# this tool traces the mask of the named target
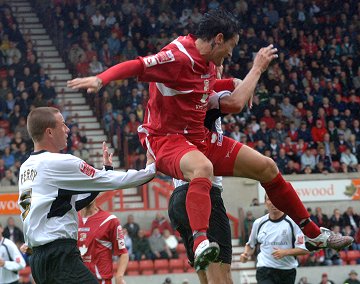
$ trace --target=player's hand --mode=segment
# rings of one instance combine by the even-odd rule
[[[87,93],[95,93],[99,91],[101,89],[102,85],[102,80],[99,78],[95,76],[89,76],[91,77],[78,78],[71,80],[67,81],[67,87],[71,88],[72,89],[87,89]]]
[[[102,146],[103,150],[103,165],[106,166],[112,166],[112,161],[113,153],[109,153],[109,150],[107,146],[105,141],[104,141]]]
[[[273,250],[272,255],[275,259],[281,259],[285,256],[287,255],[286,252],[286,250],[283,250],[278,248],[274,248],[274,252]]]
[[[32,249],[28,247],[28,245],[24,243],[20,248],[20,251],[24,254],[32,255],[31,254],[33,253]]]
[[[268,67],[270,63],[273,59],[278,58],[277,50],[271,43],[270,45],[264,48],[261,48],[258,53],[257,53],[253,63],[253,68],[259,69],[262,72],[264,72]]]
[[[123,276],[116,276],[115,279],[115,283],[118,284],[126,284],[125,280]]]
[[[245,253],[242,253],[240,256],[240,262],[245,263],[251,258]]]
[[[151,155],[149,151],[147,151],[146,155],[147,159],[146,166],[147,166],[155,162],[155,160],[153,156]]]
[[[1,258],[0,259],[0,267],[3,267],[5,264],[5,260]]]

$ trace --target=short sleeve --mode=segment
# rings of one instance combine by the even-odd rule
[[[256,219],[252,227],[248,242],[246,244],[250,246],[251,248],[255,248],[255,247],[257,243],[257,233],[259,226],[259,219]]]
[[[116,218],[115,218],[111,220],[111,223],[110,236],[113,248],[113,255],[119,256],[119,255],[128,253],[125,245],[125,241],[123,233],[122,228],[118,219]]]

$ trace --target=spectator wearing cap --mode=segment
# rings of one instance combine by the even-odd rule
[[[329,279],[328,280],[328,275],[327,273],[323,273],[321,277],[321,280],[319,284],[335,284],[334,281],[333,281]]]
[[[360,282],[358,278],[358,274],[355,270],[351,270],[349,274],[349,278],[347,278],[344,282],[344,284],[360,284]]]

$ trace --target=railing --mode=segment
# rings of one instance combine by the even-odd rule
[[[174,188],[170,183],[156,177],[152,182],[142,186],[141,193],[143,204],[143,208],[126,208],[124,200],[124,194],[122,190],[112,191],[104,193],[98,197],[96,202],[98,206],[106,206],[107,210],[114,212],[119,212],[139,210],[166,210],[169,200]],[[232,224],[233,234],[234,238],[239,238],[239,219],[229,213],[226,213]],[[120,207],[115,209],[114,204],[114,196],[119,197],[120,201]],[[154,205],[150,207],[149,198],[151,193],[154,201]],[[165,206],[161,206],[161,201],[165,198],[166,201]]]

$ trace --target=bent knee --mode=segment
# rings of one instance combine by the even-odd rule
[[[204,162],[203,162],[194,169],[194,174],[193,178],[202,177],[209,178],[211,179],[213,175],[213,167],[212,163],[208,160]]]
[[[270,181],[275,178],[279,171],[277,166],[274,160],[268,157],[265,157],[264,155],[260,168],[259,166],[259,171],[261,178],[258,180],[261,182],[265,182]]]

